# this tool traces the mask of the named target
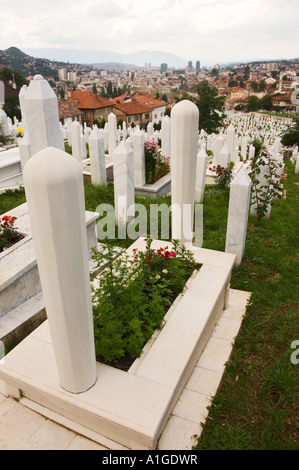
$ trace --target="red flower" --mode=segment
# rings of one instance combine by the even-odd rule
[[[149,256],[146,260],[146,263],[149,264],[150,263],[150,259]]]

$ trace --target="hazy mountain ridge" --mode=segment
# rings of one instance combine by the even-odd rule
[[[54,61],[58,61],[83,64],[106,63],[116,63],[131,64],[137,66],[144,66],[145,63],[151,63],[152,66],[160,66],[163,62],[168,64],[169,67],[181,67],[187,65],[186,61],[171,53],[160,51],[147,51],[149,50],[138,51],[134,53],[126,54],[119,53],[108,51],[77,50],[71,49],[25,49],[28,53],[37,57],[47,57]]]

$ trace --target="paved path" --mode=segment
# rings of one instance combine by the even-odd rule
[[[230,290],[230,299],[228,308],[223,312],[219,321],[189,379],[176,405],[157,446],[157,450],[191,450],[194,443],[193,435],[201,433],[201,423],[206,421],[208,414],[207,407],[210,403],[218,388],[227,362],[230,356],[234,339],[238,333],[250,294],[242,291]],[[94,435],[89,439],[72,430],[45,417],[6,395],[6,385],[0,381],[0,450],[108,450],[118,448],[124,448],[98,435]]]

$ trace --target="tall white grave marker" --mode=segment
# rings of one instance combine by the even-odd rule
[[[161,153],[163,157],[170,158],[171,156],[171,121],[170,117],[166,115],[163,118],[161,126]]]
[[[82,154],[82,149],[81,130],[81,126],[79,122],[77,121],[73,121],[71,125],[71,132],[72,150],[72,154],[75,159],[80,163],[82,162],[83,155]]]
[[[132,213],[129,213],[129,207],[132,211],[134,207],[134,153],[130,145],[126,141],[122,141],[115,150],[113,156],[114,187],[115,215],[117,225],[124,225],[133,217]]]
[[[113,157],[114,151],[116,149],[117,145],[117,123],[116,116],[114,113],[110,113],[108,117],[108,148],[110,157]]]
[[[42,75],[35,75],[33,80],[30,83],[23,97],[23,104],[25,115],[25,122],[29,136],[31,150],[31,154],[33,155],[40,150],[47,147],[53,147],[64,150],[64,143],[60,132],[59,121],[58,102],[55,94],[48,81],[44,79]]]
[[[246,171],[242,166],[233,180],[230,185],[230,190],[229,207],[225,251],[236,255],[236,265],[240,264],[242,260],[244,252],[246,238],[247,228],[249,209],[251,189],[251,180]]]
[[[171,114],[172,129],[171,138],[171,145],[172,153],[171,157],[172,163],[171,169],[172,201],[172,235],[173,239],[178,239],[184,245],[188,246],[192,245],[193,233],[194,209],[195,186],[198,140],[199,111],[197,106],[189,100],[183,100],[175,105],[172,109]]]
[[[209,158],[206,152],[204,147],[202,147],[198,154],[197,159],[196,173],[195,196],[195,202],[200,203],[200,204],[203,202],[205,185],[206,173],[208,158]]]
[[[139,128],[131,133],[132,144],[134,153],[134,182],[135,186],[142,187],[145,183],[145,156],[144,139],[145,141],[144,135]],[[128,143],[128,138],[127,141]]]
[[[89,269],[83,181],[81,166],[66,153],[51,146],[37,153],[27,162],[24,171],[24,181],[30,221],[43,293],[60,384],[67,391],[73,393],[83,392],[92,387],[97,379],[93,326],[91,293]]]
[[[104,143],[104,139],[103,135],[98,128],[94,128],[90,134],[89,139],[89,153],[90,157],[91,179],[91,183],[96,186],[101,185],[107,185],[106,168],[105,152]]]

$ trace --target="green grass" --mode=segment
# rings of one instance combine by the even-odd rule
[[[26,202],[26,200],[25,193],[23,188],[19,188],[21,189],[13,190],[8,190],[1,194],[0,195],[0,215],[9,211],[15,207]]]
[[[249,216],[245,252],[241,265],[232,271],[231,288],[252,292],[250,301],[220,386],[210,408],[209,417],[204,425],[201,435],[197,440],[194,449],[217,450],[298,450],[298,400],[299,384],[298,379],[299,365],[291,364],[291,343],[299,338],[299,296],[298,292],[299,278],[298,266],[299,256],[299,175],[294,173],[294,166],[290,161],[285,160],[288,181],[284,185],[287,198],[274,201],[270,219],[263,219],[259,222],[256,218]],[[229,194],[229,189],[221,191],[215,186],[206,186],[203,210],[204,224],[203,247],[224,252],[225,244]],[[86,209],[94,212],[100,203],[114,204],[112,184],[105,187],[95,187],[85,182]],[[2,213],[23,202],[25,197],[23,191],[0,195],[0,212]],[[149,211],[150,204],[171,204],[170,197],[166,196],[158,199],[136,198],[136,202],[143,203]],[[116,241],[113,244],[129,246],[133,240]]]

